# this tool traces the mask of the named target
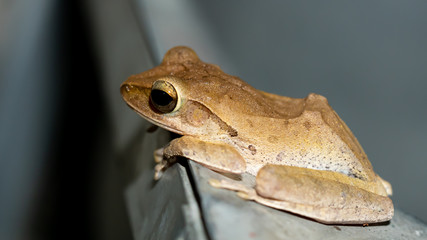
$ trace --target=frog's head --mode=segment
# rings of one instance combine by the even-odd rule
[[[191,135],[195,136],[206,135],[223,135],[236,136],[237,134],[235,130],[224,122],[217,114],[213,113],[209,106],[209,102],[217,98],[215,87],[209,79],[214,75],[222,72],[217,66],[201,62],[195,52],[189,48],[185,47],[175,47],[167,52],[163,60],[162,64],[148,71],[129,77],[121,86],[121,94],[128,105],[146,119],[155,124],[170,131],[183,135]]]
[[[160,65],[150,70],[130,77],[121,86],[121,92],[128,105],[149,121],[166,129],[184,135],[227,135],[232,137],[237,136],[236,123],[242,122],[251,115],[260,116],[270,114],[275,114],[275,110],[262,92],[258,91],[238,78],[224,73],[218,66],[201,62],[195,52],[188,47],[175,47],[168,51]]]

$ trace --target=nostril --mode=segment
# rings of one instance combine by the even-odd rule
[[[127,84],[123,84],[120,88],[120,92],[123,94],[131,92],[133,90],[134,86]]]
[[[121,87],[121,91],[124,91],[129,92],[131,87],[130,85],[126,84],[125,84]]]

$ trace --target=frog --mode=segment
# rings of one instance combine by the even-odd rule
[[[169,166],[175,163],[178,158],[186,158],[225,176],[230,175],[236,176],[247,174],[255,178],[254,184],[249,186],[227,179],[210,179],[208,183],[214,187],[235,192],[243,199],[308,218],[326,224],[368,224],[391,221],[394,213],[391,184],[374,172],[372,165],[363,149],[355,136],[322,95],[311,93],[304,98],[293,98],[269,93],[256,89],[238,77],[227,74],[218,65],[203,62],[190,47],[178,46],[167,51],[160,65],[141,73],[130,76],[120,87],[121,94],[128,106],[149,122],[180,136],[154,152],[154,158],[156,162],[154,179],[159,179]]]

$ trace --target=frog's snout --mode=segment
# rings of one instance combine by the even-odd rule
[[[148,100],[149,93],[149,89],[142,88],[134,85],[133,84],[123,83],[120,87],[120,92],[125,102],[133,108],[141,108],[141,105],[147,102]]]

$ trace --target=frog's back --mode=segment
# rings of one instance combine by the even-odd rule
[[[256,119],[263,120],[270,119],[277,123],[304,120],[300,127],[300,134],[308,127],[307,122],[317,123],[324,127],[324,132],[320,133],[319,139],[325,138],[328,131],[333,133],[343,145],[347,146],[349,151],[354,154],[353,162],[360,166],[357,171],[361,171],[361,174],[354,173],[353,175],[367,181],[376,181],[376,176],[366,155],[356,138],[347,126],[330,106],[326,98],[320,95],[312,93],[304,98],[294,98],[272,94],[258,90],[254,88],[239,78],[222,72],[217,66],[198,61],[187,66],[181,71],[175,73],[174,75],[188,82],[188,88],[192,94],[190,97],[206,106],[217,116],[226,123],[232,126],[238,126],[245,123],[248,119]],[[259,127],[267,123],[258,122],[255,125]],[[244,128],[238,128],[237,130],[246,129]],[[279,125],[284,126],[287,124],[280,124]],[[288,138],[283,141],[291,140]]]
[[[321,135],[329,132],[338,137],[336,141],[342,142],[343,146],[349,149],[353,156],[351,161],[347,162],[355,162],[360,166],[357,171],[348,175],[350,176],[362,179],[363,181],[372,182],[378,182],[377,176],[374,172],[371,163],[357,139],[345,123],[332,108],[329,104],[326,98],[320,95],[312,93],[305,98],[300,99],[281,96],[260,91],[265,97],[267,101],[277,109],[277,113],[280,114],[284,121],[300,122],[301,128],[305,127],[310,128],[310,123],[314,126],[323,126],[331,130],[318,133]],[[326,135],[324,136],[319,136],[319,139],[323,138],[327,139]],[[321,148],[328,148],[326,145]],[[290,141],[289,137],[286,141]],[[325,163],[327,167],[329,163]],[[320,140],[315,140],[319,142]],[[335,142],[334,144],[339,144]]]

